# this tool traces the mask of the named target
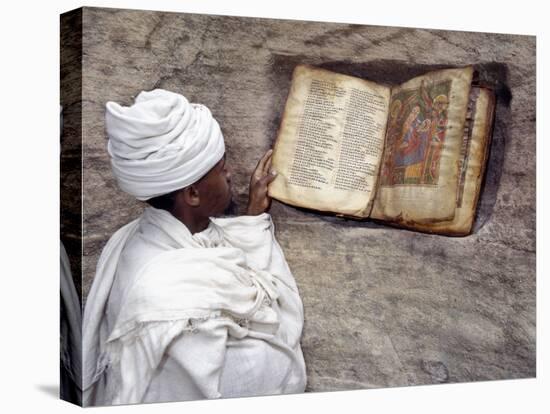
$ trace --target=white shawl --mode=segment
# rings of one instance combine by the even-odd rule
[[[296,286],[274,234],[270,216],[266,214],[225,219],[214,219],[205,231],[192,235],[184,225],[167,212],[149,207],[141,217],[118,230],[107,243],[98,262],[96,274],[84,311],[83,366],[84,405],[119,404],[303,391],[305,387],[305,367],[299,341],[303,324],[303,309]],[[257,377],[253,385],[242,374],[247,368]],[[173,374],[175,367],[186,372]]]
[[[67,372],[74,384],[80,387],[81,383],[81,357],[82,331],[81,327],[82,315],[80,303],[72,277],[69,258],[62,242],[60,242],[60,291],[62,311],[61,318],[61,344],[60,349],[61,361]]]

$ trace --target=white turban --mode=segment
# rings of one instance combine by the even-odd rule
[[[121,189],[142,201],[183,188],[194,183],[205,175],[222,158],[225,151],[223,136],[220,127],[208,108],[202,105],[189,103],[185,97],[179,94],[160,89],[144,91],[137,96],[133,105],[126,108],[114,102],[107,102],[105,119],[108,138],[108,147],[113,173]]]

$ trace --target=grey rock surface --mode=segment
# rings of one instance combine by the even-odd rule
[[[183,93],[190,101],[207,104],[222,127],[226,141],[228,161],[232,164],[234,190],[241,205],[246,203],[249,177],[258,159],[273,145],[295,64],[306,63],[384,83],[398,83],[435,68],[475,65],[481,81],[496,86],[497,112],[489,163],[473,234],[460,239],[401,230],[370,222],[353,221],[294,208],[274,201],[271,210],[278,238],[297,282],[304,303],[305,321],[302,343],[307,367],[309,392],[527,377],[535,376],[535,86],[536,38],[527,36],[264,19],[91,8],[83,8],[82,108],[83,160],[83,231],[82,286],[84,301],[91,284],[99,254],[110,236],[120,227],[138,216],[145,206],[117,189],[108,161],[104,125],[104,106],[109,99],[128,105],[140,91],[160,87]]]

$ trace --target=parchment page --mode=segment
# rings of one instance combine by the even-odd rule
[[[474,219],[489,150],[495,103],[493,92],[487,89],[472,86],[469,109],[471,122],[465,132],[461,150],[464,155],[460,170],[459,184],[457,192],[456,210],[454,220],[437,223],[427,226],[417,225],[414,229],[437,233],[462,236],[470,234]]]
[[[385,149],[382,161],[378,189],[371,214],[373,218],[406,224],[427,223],[453,219],[455,213],[461,146],[473,71],[471,67],[460,69],[448,69],[429,73],[411,80],[393,89],[391,98]]]
[[[267,190],[270,196],[292,205],[361,217],[368,215],[367,209],[375,193],[376,183],[383,147],[390,93],[390,88],[357,78],[299,64],[294,71],[290,92],[286,104],[273,155],[273,167],[279,174]]]

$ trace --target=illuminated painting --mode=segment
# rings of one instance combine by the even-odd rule
[[[384,186],[405,185],[438,185],[440,158],[445,139],[447,120],[447,112],[449,100],[450,80],[435,84],[428,84],[422,83],[419,88],[400,91],[393,96],[390,105],[390,117],[388,127],[386,149],[383,162],[380,184]]]

